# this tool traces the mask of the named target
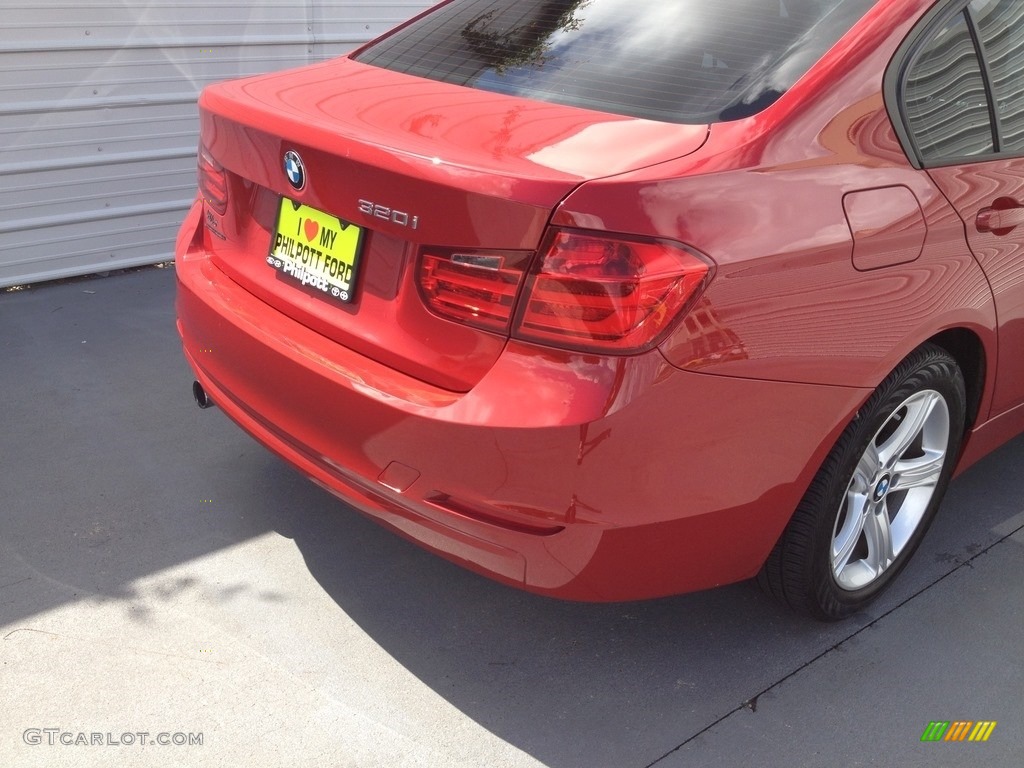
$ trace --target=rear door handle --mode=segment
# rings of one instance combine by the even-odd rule
[[[980,210],[976,218],[976,227],[979,232],[991,232],[995,234],[1006,234],[1016,227],[1024,224],[1024,207],[1017,207],[998,209],[988,207]]]

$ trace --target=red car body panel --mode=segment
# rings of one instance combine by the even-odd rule
[[[219,271],[197,242],[180,251],[178,308],[186,352],[199,381],[223,410],[250,433],[340,497],[443,554],[510,583],[565,597],[606,600],[670,594],[745,579],[758,570],[813,473],[806,456],[820,460],[844,425],[843,418],[869,394],[859,389],[761,382],[683,372],[670,366],[656,350],[639,357],[601,358],[512,342],[480,383],[469,393],[453,394],[350,352],[296,321],[278,316],[268,323],[266,306]],[[676,448],[681,433],[702,436],[682,460]],[[728,415],[706,406],[723,398],[735,404]],[[751,435],[750,421],[762,422],[768,427]],[[199,205],[188,220],[198,229]],[[786,434],[787,450],[779,450],[778,435]]]
[[[972,429],[960,463],[963,468],[1024,428],[1021,357],[998,352],[1021,347],[1024,303],[1015,248],[966,235],[962,218],[987,201],[986,173],[925,173],[908,162],[883,103],[880,75],[930,0],[880,3],[790,91],[760,114],[709,128],[627,118],[446,85],[344,60],[209,88],[201,101],[203,144],[228,173],[230,209],[221,217],[198,199],[184,224],[176,247],[179,331],[196,378],[231,419],[326,489],[421,545],[493,578],[541,593],[584,600],[622,600],[679,593],[749,578],[758,571],[835,441],[879,382],[916,346],[943,333],[972,339],[980,351]],[[585,354],[532,344],[437,317],[426,308],[416,284],[417,255],[424,246],[534,251],[550,225],[672,240],[707,256],[716,266],[707,290],[656,348],[634,355]],[[265,262],[280,197],[284,195],[368,228],[358,298],[341,307],[279,281]],[[281,173],[281,156],[297,149],[311,170],[307,188],[296,193]],[[419,217],[416,230],[364,214],[361,199]]]
[[[998,332],[999,348],[1006,352],[997,358],[998,377],[994,387],[992,408],[995,414],[1024,404],[1024,316],[1024,246],[1011,230],[983,230],[977,223],[983,210],[1016,207],[1024,203],[1024,160],[1015,158],[979,163],[965,166],[930,169],[929,175],[957,209],[967,225],[967,237],[972,252],[984,268],[993,293],[999,321]]]

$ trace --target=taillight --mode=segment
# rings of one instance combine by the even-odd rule
[[[228,197],[228,187],[226,174],[224,169],[210,154],[205,146],[200,146],[198,156],[198,184],[200,193],[208,206],[219,215],[224,215],[227,209]]]
[[[419,283],[428,307],[439,315],[487,330],[508,333],[517,294],[532,254],[528,252],[483,252],[471,251],[441,252],[430,248],[421,258],[419,270]]]
[[[556,229],[549,232],[540,253],[426,249],[419,262],[419,286],[429,308],[438,315],[490,331],[509,333],[516,338],[574,350],[620,354],[641,351],[654,345],[673,322],[695,300],[709,278],[712,268],[708,261],[676,243],[661,240],[625,238],[590,232]]]
[[[700,292],[711,270],[710,265],[701,258],[677,244],[659,240],[638,240],[587,232],[554,230],[549,233],[541,252],[528,277],[512,333],[517,338],[586,351],[619,353],[634,352],[650,347]]]

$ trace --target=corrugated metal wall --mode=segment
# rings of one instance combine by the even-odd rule
[[[174,234],[194,194],[197,115],[195,104],[200,89],[210,82],[308,63],[339,55],[426,7],[430,2],[353,0],[182,0],[0,0],[0,287],[162,261],[171,258]]]

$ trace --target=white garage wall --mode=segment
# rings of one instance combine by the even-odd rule
[[[305,64],[342,54],[431,4],[425,1],[311,0],[0,0],[0,287],[158,262],[171,258],[175,232],[195,192],[196,101],[200,89],[209,82]]]

